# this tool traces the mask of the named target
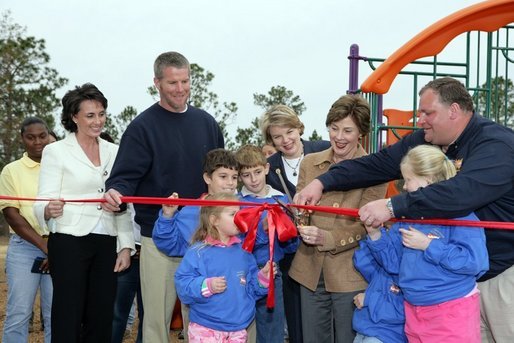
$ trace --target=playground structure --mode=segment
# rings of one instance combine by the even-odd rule
[[[371,132],[364,143],[369,152],[375,152],[386,146],[394,143],[400,138],[416,129],[416,112],[419,90],[431,79],[448,76],[458,79],[468,88],[474,100],[476,112],[503,125],[514,127],[514,68],[510,68],[514,60],[514,24],[514,4],[514,0],[489,0],[467,7],[440,20],[427,28],[414,37],[386,59],[359,56],[359,47],[355,44],[350,47],[350,77],[348,93],[363,93],[370,103],[372,115]],[[358,87],[359,63],[364,61],[373,71],[366,80]],[[401,108],[387,107],[389,99],[394,99],[394,92],[400,92]],[[458,52],[450,56],[449,51]]]

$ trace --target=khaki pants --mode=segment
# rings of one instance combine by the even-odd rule
[[[255,319],[254,319],[247,329],[248,336],[247,338],[247,342],[250,343],[256,343],[256,335],[257,337],[256,328],[256,323]]]
[[[181,303],[181,311],[183,326],[183,331],[184,341],[182,342],[186,343],[188,342],[189,326],[190,322],[189,321],[189,314],[190,310],[189,309],[189,305],[184,305],[186,304]]]
[[[182,259],[179,257],[169,257],[159,251],[150,237],[141,237],[140,273],[142,298],[144,309],[143,332],[143,341],[150,343],[168,343],[172,313],[176,299],[176,293],[174,281],[175,272]]]
[[[478,283],[478,287],[481,293],[480,297],[481,301],[481,330],[482,342],[499,343],[512,343],[514,339],[514,266],[512,266],[499,275],[486,281]]]

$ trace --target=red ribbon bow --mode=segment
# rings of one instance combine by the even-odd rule
[[[269,285],[267,301],[267,308],[274,308],[274,277],[273,262],[275,238],[276,231],[279,241],[284,242],[297,236],[297,230],[290,218],[286,215],[282,209],[277,206],[270,206],[267,202],[259,206],[250,207],[242,209],[236,213],[234,220],[240,231],[247,234],[242,246],[244,250],[252,253],[254,247],[257,234],[257,230],[261,215],[263,211],[268,211],[267,218],[268,228],[270,263]]]

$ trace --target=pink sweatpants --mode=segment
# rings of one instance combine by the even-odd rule
[[[480,343],[481,339],[480,332],[480,311],[479,292],[469,296],[442,303],[437,305],[423,306],[414,306],[405,301],[405,313],[406,317],[405,332],[409,342],[438,343],[442,342],[449,343]]]
[[[188,337],[190,343],[216,343],[220,342],[241,343],[245,343],[247,340],[247,332],[245,329],[237,331],[229,332],[231,331],[220,331],[212,329],[206,327],[196,323],[190,322],[188,329]]]

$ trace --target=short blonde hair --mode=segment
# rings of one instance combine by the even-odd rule
[[[260,148],[254,145],[249,144],[241,147],[235,154],[239,167],[239,171],[245,168],[251,168],[259,166],[264,166],[268,163],[266,158],[264,154]]]
[[[285,105],[272,105],[263,115],[261,119],[260,127],[262,132],[262,135],[266,142],[274,147],[273,141],[269,132],[270,126],[280,126],[290,128],[295,128],[299,130],[301,136],[304,132],[304,124],[300,120],[296,112],[291,108]]]
[[[190,76],[190,65],[188,60],[182,54],[172,51],[168,51],[170,52],[165,52],[159,55],[156,59],[154,63],[154,77],[158,79],[162,79],[163,75],[164,69],[168,67],[173,67],[179,69],[188,69],[188,73]]]
[[[456,169],[452,161],[450,161],[444,153],[437,147],[430,145],[419,145],[410,150],[403,158],[401,162],[401,166],[409,166],[415,175],[427,178],[433,183],[447,180],[456,175]]]

